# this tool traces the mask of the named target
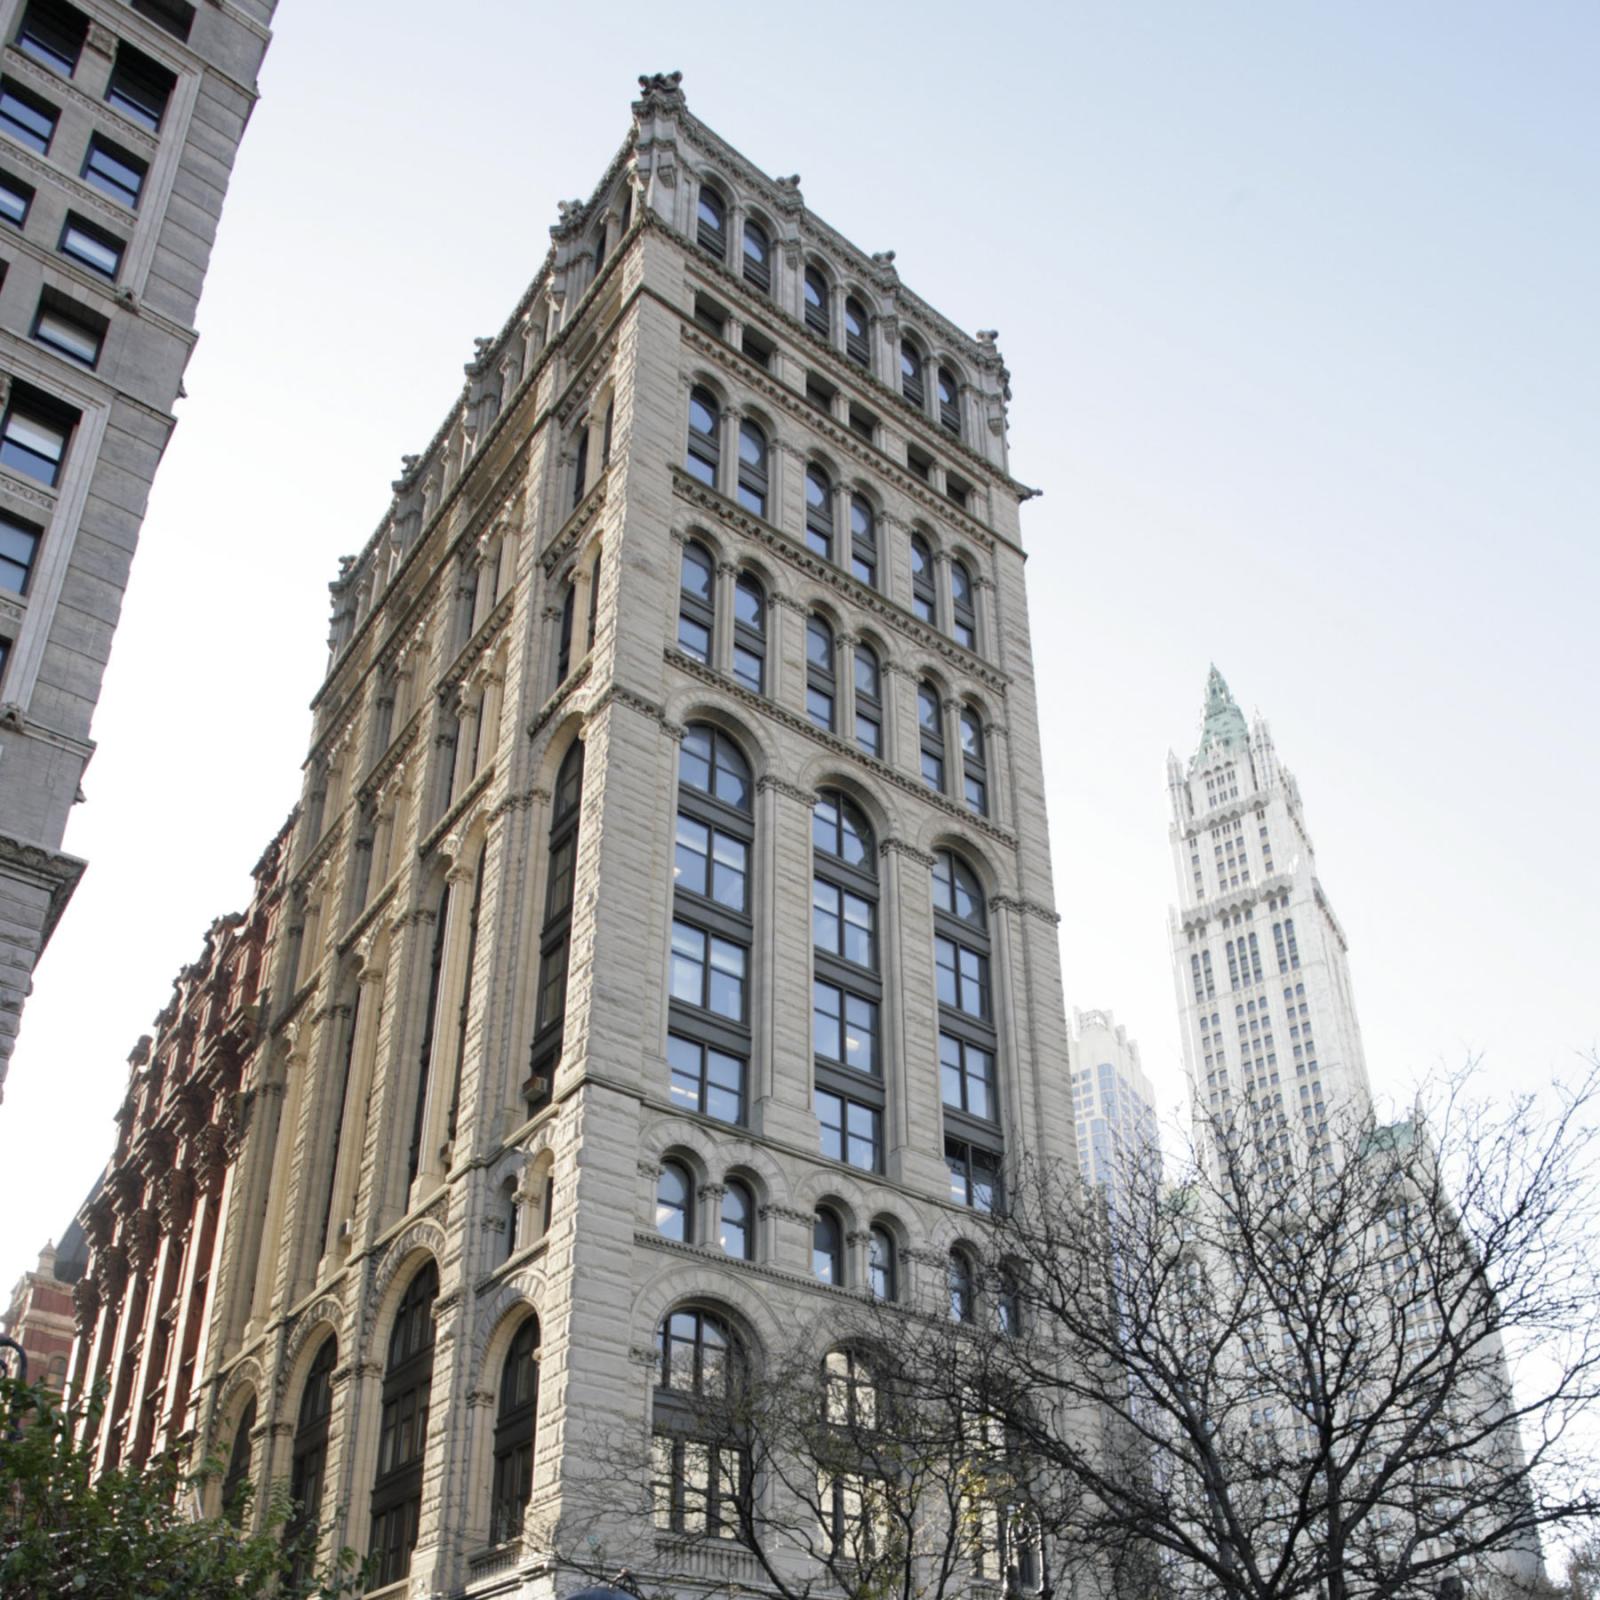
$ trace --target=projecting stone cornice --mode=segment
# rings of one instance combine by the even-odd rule
[[[551,576],[576,547],[605,504],[609,472],[602,474],[594,485],[557,531],[539,558],[546,577]]]
[[[509,588],[506,594],[502,596],[441,678],[435,692],[439,700],[446,700],[467,678],[476,662],[488,651],[490,646],[509,621],[513,610],[515,595],[515,588]]]
[[[45,891],[49,898],[40,944],[41,951],[47,943],[87,864],[83,859],[50,850],[0,833],[0,871]]]
[[[1060,924],[1062,916],[1051,907],[1033,900],[997,894],[990,898],[988,904],[992,910],[1008,910],[1039,919],[1054,928]]]

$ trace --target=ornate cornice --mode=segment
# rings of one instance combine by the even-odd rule
[[[41,952],[47,943],[87,864],[83,859],[52,851],[0,833],[0,874],[28,881],[48,894],[49,902],[39,943]]]
[[[817,798],[816,792],[787,782],[771,774],[765,774],[758,779],[756,785],[758,792],[774,791],[785,796],[810,809],[815,806]]]
[[[609,475],[609,471],[600,473],[595,483],[558,530],[539,559],[546,578],[550,577],[579,544],[585,532],[598,515],[605,502]]]
[[[936,864],[936,858],[933,854],[920,850],[905,840],[895,837],[885,837],[879,844],[879,855],[886,857],[892,853],[902,856],[931,870]]]
[[[1008,910],[1031,916],[1043,921],[1053,927],[1059,925],[1061,917],[1054,909],[1039,902],[998,894],[990,897],[988,904],[992,910]]]
[[[592,653],[584,656],[536,713],[528,725],[527,732],[529,739],[536,738],[540,733],[573,698],[581,687],[588,679],[593,669]]]
[[[497,635],[511,619],[516,590],[513,585],[497,602],[439,681],[435,693],[442,700],[451,694],[464,682],[477,660],[486,653]]]
[[[685,731],[683,727],[669,719],[660,705],[645,696],[612,681],[587,710],[586,721],[592,721],[610,707],[613,702],[652,720],[666,733],[676,740],[681,740]]]

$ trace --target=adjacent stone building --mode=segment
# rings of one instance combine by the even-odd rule
[[[1158,1176],[1161,1169],[1161,1147],[1154,1091],[1142,1067],[1138,1046],[1109,1011],[1074,1009],[1071,1046],[1073,1092],[1076,1115],[1076,1141],[1084,1181],[1103,1187],[1113,1200],[1120,1180],[1134,1163]]]
[[[85,865],[60,847],[92,746],[90,725],[152,479],[172,429],[185,366],[196,339],[195,312],[233,161],[249,115],[276,0],[0,0],[0,482],[0,1088],[4,1081],[32,971]]]
[[[732,1345],[755,1355],[813,1329],[821,1359],[833,1310],[867,1293],[942,1310],[1013,1163],[1030,1151],[1072,1157],[1073,1124],[1018,507],[1030,493],[1007,468],[1007,376],[992,334],[967,335],[903,285],[891,253],[866,254],[809,210],[796,177],[769,178],[691,115],[676,76],[644,78],[628,138],[588,199],[564,205],[547,260],[501,330],[480,342],[461,395],[426,448],[406,458],[389,513],[333,585],[333,630],[287,862],[265,1027],[242,1080],[249,1119],[219,1196],[224,1218],[195,1393],[195,1449],[227,1460],[229,1480],[284,1478],[335,1546],[372,1550],[393,1593],[552,1593],[551,1529],[600,1526],[609,1555],[704,1588],[760,1575],[717,1511],[726,1478],[675,1426]],[[654,1433],[653,1516],[609,1526],[591,1455],[596,1439]]]
[[[113,1156],[78,1216],[89,1257],[71,1292],[77,1334],[71,1378],[76,1394],[103,1385],[105,1404],[91,1446],[102,1466],[145,1462],[156,1452],[180,1447],[191,1435],[197,1375],[207,1363],[206,1330],[216,1264],[225,1177],[253,1108],[244,1081],[260,1038],[267,954],[281,910],[287,823],[254,868],[255,891],[247,910],[219,918],[207,933],[202,954],[178,975],[171,998],[129,1057],[128,1088],[117,1115],[118,1133]]]

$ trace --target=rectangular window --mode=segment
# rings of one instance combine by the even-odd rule
[[[41,343],[91,368],[97,366],[108,325],[105,318],[46,288],[42,293],[31,335]]]
[[[813,1045],[816,1056],[861,1072],[875,1075],[878,1069],[876,1042],[878,1027],[878,1006],[873,1000],[817,979],[814,983]]]
[[[19,227],[25,223],[35,192],[32,187],[4,173],[0,173],[0,218]]]
[[[938,997],[940,1004],[956,1008],[971,1016],[982,1019],[989,1015],[987,959],[979,952],[943,936],[937,936],[935,941]]]
[[[880,1170],[881,1132],[881,1113],[872,1106],[819,1088],[816,1092],[816,1110],[819,1122],[822,1154],[826,1157],[864,1170],[875,1171]]]
[[[170,71],[128,44],[120,43],[105,97],[109,104],[150,132],[158,131],[177,79]]]
[[[806,376],[805,396],[808,402],[820,411],[831,416],[833,404],[837,391],[834,386],[815,373],[808,372]]]
[[[50,487],[57,485],[71,431],[78,415],[45,395],[21,385],[14,385],[11,401],[0,424],[0,466],[22,474]]]
[[[818,878],[813,881],[813,938],[816,948],[870,970],[875,966],[875,907],[871,901],[851,893],[824,879]]]
[[[907,466],[914,475],[926,482],[931,480],[933,461],[932,457],[914,445],[907,445]]]
[[[769,370],[775,350],[773,343],[754,330],[747,328],[743,334],[742,343],[743,353],[764,370]]]
[[[0,511],[0,588],[21,595],[26,595],[32,568],[42,536],[42,529]]]
[[[874,440],[876,428],[876,419],[873,414],[851,403],[849,410],[849,425],[852,431],[868,443]]]
[[[148,167],[142,160],[95,134],[91,139],[82,171],[83,179],[109,196],[132,209],[137,208]]]
[[[696,295],[694,317],[697,324],[720,340],[726,340],[727,317],[722,308],[702,295]]]
[[[994,1094],[994,1060],[991,1052],[965,1039],[941,1031],[939,1038],[942,1100],[945,1105],[985,1120],[993,1120],[995,1115]]]
[[[0,130],[21,144],[41,154],[48,153],[58,119],[58,110],[10,79],[0,79]]]
[[[692,925],[675,920],[672,927],[671,998],[736,1022],[743,1022],[745,1011],[745,981],[747,952],[744,946],[712,935]]]
[[[11,641],[3,636],[0,636],[0,689],[4,689],[5,671],[11,647]]]
[[[680,1109],[702,1113],[731,1124],[741,1124],[744,1119],[744,1062],[741,1058],[684,1036],[668,1034],[668,1049],[672,1100]]]
[[[998,1157],[994,1153],[953,1138],[947,1138],[945,1146],[947,1167],[950,1174],[952,1200],[956,1203],[984,1213],[993,1212],[1002,1198]]]
[[[114,280],[119,273],[126,242],[69,212],[59,243],[60,252],[92,270]]]
[[[195,16],[195,7],[187,0],[128,0],[133,10],[180,40],[187,41]]]
[[[16,40],[17,51],[66,78],[72,78],[87,35],[88,19],[84,14],[59,0],[29,0]]]
[[[721,832],[698,820],[680,813],[677,819],[675,863],[675,887],[711,900],[732,912],[743,912],[746,908],[748,846],[744,841]]]

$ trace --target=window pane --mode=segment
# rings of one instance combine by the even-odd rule
[[[868,717],[863,716],[858,713],[856,721],[856,740],[861,749],[870,755],[879,755],[881,751],[881,729],[878,722]]]
[[[842,1097],[822,1090],[817,1090],[815,1100],[821,1135],[821,1152],[826,1158],[842,1161],[844,1148],[844,1104]]]
[[[688,655],[703,662],[709,662],[710,652],[710,630],[703,624],[690,618],[680,616],[678,634],[679,647]]]
[[[724,1194],[720,1222],[720,1245],[724,1252],[739,1259],[749,1259],[749,1230],[751,1203],[745,1190],[738,1184],[729,1184]]]
[[[744,842],[716,832],[713,839],[714,854],[712,896],[720,904],[732,910],[744,912],[746,906],[747,848]]]
[[[712,600],[714,578],[710,558],[697,546],[685,547],[681,571],[681,587],[684,593],[708,602]]]
[[[711,943],[711,967],[709,980],[708,1005],[713,1012],[737,1021],[744,1019],[744,987],[746,952],[742,946],[720,939],[713,939]]]
[[[718,1051],[707,1049],[707,1081],[705,1110],[709,1115],[731,1123],[743,1122],[743,1060]]]
[[[764,609],[762,591],[751,579],[740,579],[735,590],[734,604],[735,622],[757,632],[764,632]]]
[[[832,730],[834,721],[834,697],[820,690],[808,688],[807,695],[807,709],[810,720],[817,726],[825,730]]]
[[[109,237],[89,232],[83,225],[69,219],[63,234],[60,247],[62,252],[78,260],[83,264],[109,277],[115,278],[120,268],[122,253],[121,243],[112,243]]]
[[[733,671],[736,679],[754,692],[762,692],[764,685],[764,659],[748,648],[736,643],[733,652]]]
[[[711,831],[706,825],[680,813],[677,819],[677,829],[675,859],[675,878],[677,886],[693,893],[703,895],[707,894]]]
[[[848,993],[845,997],[845,1063],[851,1067],[869,1074],[876,1073],[877,1004],[869,999]]]
[[[706,936],[701,930],[680,922],[674,922],[672,930],[671,993],[673,998],[698,1007],[703,1004],[705,951]]]
[[[840,953],[841,944],[840,889],[823,880],[815,879],[813,885],[813,937],[816,948],[835,954]]]
[[[842,1021],[843,995],[837,987],[817,980],[814,984],[813,1045],[815,1054],[831,1061],[842,1061]]]
[[[876,1170],[878,1163],[878,1135],[879,1113],[872,1108],[852,1102],[848,1103],[848,1130],[847,1161],[852,1165],[865,1170]]]
[[[846,892],[843,903],[845,924],[843,956],[854,963],[869,969],[875,967],[874,941],[874,908],[870,901]]]

